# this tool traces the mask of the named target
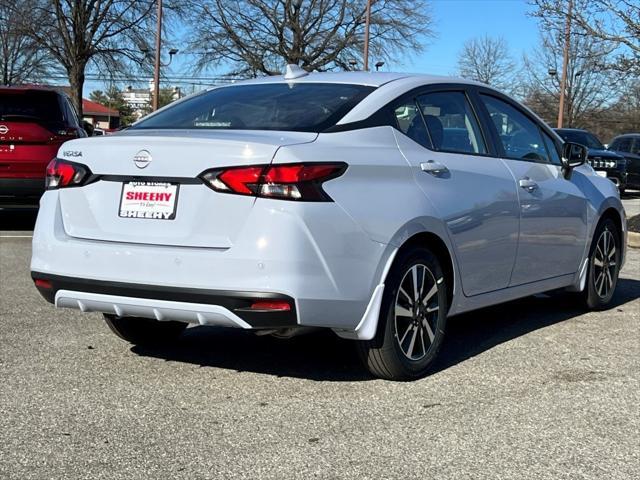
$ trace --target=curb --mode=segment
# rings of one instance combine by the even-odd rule
[[[628,232],[628,236],[627,243],[629,247],[634,248],[640,248],[640,233],[632,232]]]

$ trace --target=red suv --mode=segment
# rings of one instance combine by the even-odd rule
[[[67,140],[88,136],[83,128],[76,112],[67,96],[55,90],[31,86],[29,87],[0,87],[0,207],[7,207],[25,205],[37,205],[40,197],[45,188],[44,182],[46,166],[56,156],[58,148]]]

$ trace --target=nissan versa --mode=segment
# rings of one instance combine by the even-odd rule
[[[32,276],[41,295],[57,306],[102,313],[114,333],[135,344],[171,341],[190,324],[226,326],[290,337],[309,327],[325,327],[354,342],[372,374],[386,379],[412,379],[428,374],[442,344],[447,317],[541,292],[564,288],[583,298],[588,309],[603,309],[610,303],[625,255],[626,219],[615,185],[585,164],[586,147],[564,142],[535,115],[508,97],[484,85],[440,77],[381,73],[312,73],[290,66],[284,76],[258,79],[197,93],[156,112],[116,135],[67,141],[47,168],[47,192],[43,195],[33,239]]]

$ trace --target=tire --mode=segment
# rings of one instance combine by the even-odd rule
[[[166,344],[176,340],[188,325],[186,323],[174,321],[159,321],[151,319],[134,317],[120,317],[104,314],[105,321],[111,330],[119,337],[135,345],[153,345]]]
[[[376,337],[369,341],[359,341],[357,346],[360,357],[367,369],[376,377],[391,380],[411,380],[423,377],[428,373],[439,351],[444,337],[447,312],[447,285],[438,259],[429,249],[420,247],[403,253],[397,258],[386,279]],[[416,293],[414,289],[414,278],[419,286],[417,295],[421,302],[416,302]]]
[[[612,299],[617,283],[620,267],[621,242],[619,230],[613,220],[607,218],[602,220],[597,227],[593,238],[590,250],[586,285],[582,294],[587,307],[593,310],[601,310],[606,308]]]

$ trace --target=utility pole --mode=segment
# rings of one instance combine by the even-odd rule
[[[154,77],[154,88],[152,102],[152,110],[154,111],[158,109],[159,99],[159,90],[161,57],[161,40],[162,18],[162,0],[157,0],[157,28],[156,37],[155,54]]]
[[[371,6],[371,0],[367,0],[365,19],[365,26],[364,49],[364,71],[369,71],[369,38],[370,28]]]
[[[563,67],[560,88],[559,110],[557,128],[563,128],[565,95],[566,91],[568,65],[570,45],[571,25],[571,18],[572,14],[573,0],[568,0],[568,8],[565,26],[565,38],[563,54]]]

